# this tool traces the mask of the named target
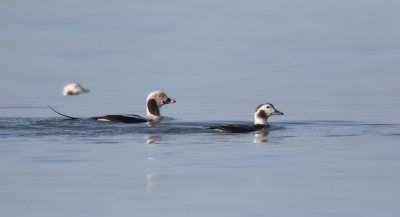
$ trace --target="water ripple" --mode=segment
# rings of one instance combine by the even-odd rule
[[[169,118],[162,120],[167,122],[155,123],[125,124],[110,122],[101,122],[89,119],[84,119],[72,120],[56,118],[0,118],[0,137],[4,138],[15,137],[35,137],[58,136],[90,137],[107,136],[113,136],[135,134],[142,134],[146,135],[159,134],[169,134],[173,135],[186,134],[228,134],[207,129],[206,126],[215,125],[240,124],[253,124],[250,122],[236,122],[232,121],[208,122],[180,122]],[[383,124],[363,123],[344,121],[305,121],[303,122],[278,122],[272,123],[264,131],[271,133],[278,137],[314,136],[317,137],[332,137],[353,136],[370,135],[389,136],[398,135],[400,131],[400,125],[394,124]]]

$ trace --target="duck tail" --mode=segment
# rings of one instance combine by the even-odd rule
[[[80,118],[71,117],[60,113],[56,111],[51,107],[48,105],[48,107],[54,111],[56,113],[62,116],[72,119],[78,119]]]

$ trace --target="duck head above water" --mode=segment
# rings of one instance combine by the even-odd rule
[[[70,83],[65,86],[63,90],[63,95],[77,95],[90,92],[90,91],[84,88],[78,83]]]
[[[281,112],[276,109],[275,109],[273,105],[269,103],[264,103],[266,104],[262,104],[257,107],[255,113],[255,125],[258,124],[263,125],[267,125],[267,120],[269,116],[278,115],[283,115],[285,114]]]
[[[160,109],[163,105],[168,104],[175,103],[176,101],[168,97],[164,92],[160,91],[155,91],[151,93],[150,93],[147,99],[147,114],[146,116],[147,118],[156,119],[159,117],[160,117]]]

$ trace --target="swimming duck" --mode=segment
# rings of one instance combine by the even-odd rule
[[[88,91],[90,90],[85,89],[78,83],[70,83],[65,86],[63,90],[63,94],[64,96],[69,95],[77,95],[90,92]]]
[[[232,133],[241,133],[257,131],[263,129],[268,125],[267,122],[268,117],[274,115],[283,115],[285,114],[275,109],[273,105],[269,103],[265,103],[267,104],[262,104],[257,107],[254,116],[255,116],[255,120],[254,125],[249,126],[247,125],[238,125],[216,126],[210,126],[209,129],[213,129],[227,132]]]
[[[175,103],[176,101],[168,97],[167,96],[164,92],[158,91],[156,91],[149,94],[146,105],[147,107],[147,115],[142,117],[143,116],[129,114],[117,115],[108,115],[104,116],[92,117],[89,119],[94,119],[100,121],[110,121],[124,123],[140,123],[144,122],[157,121],[160,117],[160,109],[163,105],[168,104]],[[79,119],[77,118],[71,117],[60,113],[56,111],[52,108],[49,106],[56,113],[68,118],[73,119]]]

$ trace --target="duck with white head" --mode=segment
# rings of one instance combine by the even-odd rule
[[[110,121],[124,123],[141,123],[145,122],[158,121],[161,116],[160,109],[163,105],[174,103],[177,101],[170,98],[163,92],[159,91],[154,91],[148,96],[146,105],[147,107],[147,116],[142,116],[130,114],[114,115],[110,115],[93,117],[89,118],[100,121]],[[77,118],[68,116],[60,113],[56,111],[49,106],[53,111],[65,117],[72,119],[79,119]]]
[[[220,131],[224,131],[230,133],[242,133],[258,131],[263,129],[268,126],[268,125],[267,121],[268,117],[275,115],[283,115],[285,114],[281,112],[274,108],[274,106],[270,103],[266,103],[258,106],[254,114],[255,120],[254,125],[249,126],[247,125],[238,125],[216,126],[209,126],[209,129],[214,129]]]

